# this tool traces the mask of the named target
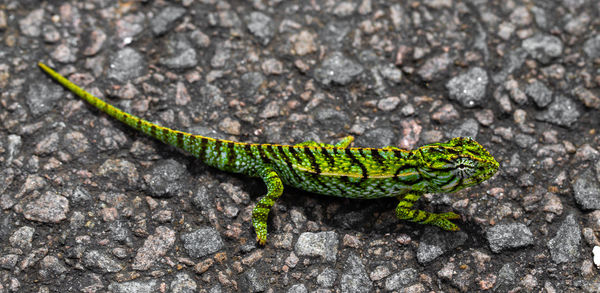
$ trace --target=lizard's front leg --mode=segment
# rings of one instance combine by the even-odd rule
[[[277,173],[271,168],[265,168],[259,172],[260,177],[263,179],[267,187],[267,194],[260,198],[258,202],[252,211],[252,223],[257,235],[257,242],[261,245],[265,245],[267,238],[267,220],[270,209],[274,204],[276,199],[280,197],[283,191],[283,184]]]
[[[437,226],[445,230],[452,231],[456,231],[461,230],[455,224],[449,221],[452,219],[459,219],[460,216],[452,212],[442,213],[440,214],[432,213],[420,210],[411,209],[414,203],[420,198],[421,194],[415,193],[408,193],[402,198],[399,197],[400,201],[396,209],[396,215],[399,219],[412,221],[421,224],[429,224]]]

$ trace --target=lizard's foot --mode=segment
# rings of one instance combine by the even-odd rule
[[[438,218],[431,222],[431,224],[439,227],[445,230],[450,231],[459,231],[460,229],[459,227],[450,221],[448,220],[454,219],[458,219],[462,218],[458,214],[451,212],[447,212],[445,213],[437,214]]]

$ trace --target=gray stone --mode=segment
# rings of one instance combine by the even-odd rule
[[[151,28],[154,35],[157,36],[164,34],[174,26],[175,22],[185,14],[186,10],[185,8],[173,6],[168,6],[168,7],[161,9],[160,13],[151,21]]]
[[[337,277],[337,272],[331,268],[325,268],[317,277],[317,282],[320,286],[328,288],[333,286]]]
[[[344,271],[341,277],[341,293],[365,293],[370,292],[373,288],[373,284],[370,280],[367,274],[365,267],[360,258],[353,251],[348,258],[344,266]]]
[[[528,96],[532,98],[538,107],[543,108],[547,106],[552,102],[552,98],[553,94],[551,90],[543,83],[537,80],[536,80],[526,86],[525,92]]]
[[[292,285],[288,290],[287,293],[308,293],[308,291],[304,284],[294,284],[296,285]]]
[[[83,265],[90,269],[98,269],[105,273],[112,273],[120,271],[122,267],[119,263],[107,255],[103,253],[96,250],[87,251],[84,255],[83,260]]]
[[[368,147],[384,147],[393,145],[393,141],[396,137],[394,131],[390,128],[376,128],[366,132],[366,133],[358,138],[358,140],[363,146]]]
[[[465,120],[462,124],[458,126],[449,133],[451,133],[451,137],[469,137],[475,139],[477,138],[479,127],[479,125],[475,119],[470,118],[470,119]]]
[[[40,8],[32,11],[24,18],[19,20],[19,27],[22,33],[27,36],[33,37],[37,37],[42,33],[41,24],[43,23],[44,15],[44,9]]]
[[[488,229],[486,233],[486,237],[493,252],[498,253],[504,249],[524,247],[533,244],[533,235],[527,226],[521,223],[515,223],[513,224],[499,224]]]
[[[32,247],[32,241],[35,230],[33,227],[23,226],[18,229],[10,236],[9,241],[12,247],[17,248],[24,250],[30,250]]]
[[[166,226],[160,226],[155,229],[154,234],[150,235],[144,242],[143,246],[137,251],[134,261],[131,267],[135,270],[148,270],[160,257],[164,256],[174,243],[175,241],[175,232]]]
[[[600,56],[600,33],[596,33],[595,35],[586,40],[583,46],[583,49],[586,54],[591,58],[599,58]]]
[[[244,91],[245,95],[249,97],[254,96],[259,88],[266,80],[265,76],[262,73],[258,72],[250,72],[243,74],[241,77],[241,90]]]
[[[161,57],[159,62],[163,65],[171,69],[187,69],[195,67],[198,63],[196,51],[186,37],[182,34],[176,34],[169,38],[169,40],[167,43],[167,52],[166,56]]]
[[[333,82],[342,85],[347,85],[357,76],[363,72],[363,67],[359,64],[353,61],[340,52],[336,51],[328,55],[321,64],[314,72],[315,78],[324,85],[328,85]]]
[[[536,117],[537,120],[543,121],[555,124],[560,126],[564,126],[569,127],[579,119],[580,113],[577,109],[576,104],[570,99],[562,95],[558,95],[553,103],[543,112],[537,114]]]
[[[67,218],[66,215],[69,211],[69,202],[67,198],[50,191],[49,191],[35,200],[27,204],[23,212],[26,219],[36,221],[47,223],[57,223]]]
[[[116,80],[122,83],[125,83],[130,80],[142,76],[146,71],[147,66],[143,56],[135,50],[131,48],[127,47],[120,50],[110,58],[110,64],[108,72],[108,77]]]
[[[305,232],[300,235],[295,246],[295,251],[298,256],[318,256],[325,260],[325,261],[334,263],[337,259],[338,245],[339,241],[338,234],[332,231],[322,232],[315,233],[309,232]]]
[[[494,74],[492,78],[494,83],[503,83],[509,75],[520,69],[528,55],[527,51],[521,48],[518,48],[505,55],[503,63],[502,69],[499,73]]]
[[[452,232],[442,231],[438,228],[430,227],[426,227],[417,250],[417,259],[420,264],[425,264],[435,259],[447,251],[451,250],[463,244],[467,240],[467,235],[463,232]]]
[[[385,281],[385,289],[389,291],[398,290],[406,287],[417,280],[418,272],[413,268],[408,268],[403,270],[388,277]]]
[[[548,243],[548,248],[549,248],[552,260],[557,264],[568,262],[574,262],[578,260],[580,256],[580,251],[581,233],[580,228],[575,218],[574,214],[569,214],[561,225],[554,238],[551,239]]]
[[[488,75],[481,67],[474,67],[467,72],[452,78],[446,85],[449,91],[450,99],[456,100],[464,107],[471,108],[476,106],[480,106],[484,104],[486,95],[485,95],[488,82]]]
[[[245,278],[248,284],[248,290],[244,290],[242,291],[251,292],[261,292],[265,291],[267,286],[266,287],[265,281],[261,278],[259,274],[254,267],[250,269],[245,272]]]
[[[578,205],[582,208],[586,210],[591,210],[600,209],[600,186],[594,175],[592,170],[588,169],[577,177],[573,186],[573,190],[575,195],[575,199]]]
[[[114,293],[140,293],[155,292],[160,291],[157,284],[157,280],[152,279],[147,281],[132,281],[119,283],[115,282],[111,283],[108,287],[108,291],[109,290]]]
[[[161,161],[154,165],[147,176],[143,176],[148,186],[148,191],[152,196],[159,197],[170,197],[178,195],[181,190],[183,190],[184,185],[185,173],[186,167],[173,159]]]
[[[343,128],[347,124],[349,124],[350,120],[346,113],[341,111],[336,110],[330,107],[322,107],[314,111],[315,120],[321,124],[321,125],[328,126],[332,128]]]
[[[178,293],[191,293],[198,292],[197,289],[197,285],[193,278],[191,277],[186,273],[181,272],[176,275],[174,280],[171,282],[171,286],[170,287],[171,291],[169,292]]]
[[[510,263],[505,263],[499,271],[497,281],[494,287],[494,292],[506,292],[515,286],[516,278],[516,273],[514,268],[514,265]]]
[[[60,278],[65,276],[60,276],[68,271],[68,270],[56,256],[50,255],[46,255],[40,262],[40,275],[45,278]]]
[[[539,61],[543,63],[548,63],[552,59],[558,57],[562,54],[563,48],[563,43],[557,36],[538,34],[534,36],[524,40],[522,43],[522,47],[534,58]]]
[[[205,256],[216,252],[222,249],[224,245],[223,241],[219,233],[214,228],[210,227],[206,227],[204,228],[200,228],[193,232],[181,235],[181,239],[188,254],[192,257],[196,258],[200,258]]]
[[[246,19],[248,30],[255,36],[259,39],[261,44],[265,46],[269,43],[275,31],[275,26],[272,19],[268,16],[260,12],[252,12]]]
[[[432,57],[425,62],[417,71],[417,73],[423,80],[428,81],[432,81],[437,78],[441,76],[442,73],[446,72],[448,67],[450,64],[451,60],[448,53],[444,53],[437,56]]]
[[[55,104],[58,100],[64,97],[64,92],[63,87],[53,82],[51,83],[47,83],[45,78],[43,82],[32,81],[28,84],[30,84],[28,89],[26,98],[26,102],[33,116],[37,117],[50,111]]]

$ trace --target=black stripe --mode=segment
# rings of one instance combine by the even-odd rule
[[[176,137],[177,135],[177,145],[179,148],[183,148],[183,133],[181,132],[177,132]]]
[[[151,125],[150,134],[151,136],[156,138],[156,125],[152,124]]]
[[[169,129],[165,128],[163,128],[162,131],[163,139],[166,139],[168,137]]]
[[[217,165],[221,154],[221,147],[222,141],[218,139],[215,142],[214,153],[214,157],[215,165]]]
[[[300,158],[298,153],[297,152],[297,148],[299,148],[295,146],[291,146],[289,149],[290,152],[294,158],[297,164],[301,164],[302,162],[301,158]]]
[[[235,164],[235,152],[234,147],[235,143],[231,142],[227,142],[226,144],[227,148],[227,160],[226,165],[233,167]]]
[[[137,120],[137,124],[136,129],[141,130],[142,120],[138,118]]]
[[[394,152],[395,157],[399,158],[403,158],[404,152],[400,150],[396,150],[395,149],[391,150]]]
[[[256,146],[258,150],[259,155],[263,163],[263,164],[267,165],[271,165],[271,161],[266,155],[263,148],[264,145],[260,144],[261,145],[256,145]]]
[[[321,174],[320,166],[317,164],[316,159],[312,151],[313,147],[304,147],[304,151],[310,162],[311,166],[315,172],[317,174]]]
[[[196,138],[199,142],[199,145],[197,150],[196,152],[196,156],[201,160],[204,162],[206,160],[205,155],[206,157],[207,140],[206,138],[199,136],[195,136],[195,140]]]
[[[285,152],[283,147],[282,145],[278,145],[277,147],[279,152],[280,157],[284,160],[290,172],[298,183],[302,182],[302,180],[293,167],[293,164]],[[291,147],[287,146],[285,146],[289,149]]]
[[[370,150],[371,158],[380,166],[384,166],[385,164],[385,159],[381,155],[379,151],[381,150],[372,148]]]
[[[255,159],[254,156],[251,146],[251,144],[245,143],[243,144],[242,144],[248,158],[249,159],[253,160]]]
[[[323,156],[327,162],[328,166],[331,167],[335,165],[335,160],[333,156],[329,153],[330,148],[320,148],[321,152]]]
[[[355,157],[350,148],[346,148],[348,149],[345,149],[346,155],[350,158],[352,162],[360,167],[362,173],[362,177],[361,182],[365,180],[368,176],[368,172],[366,167]],[[359,152],[360,154],[360,150],[359,148]]]

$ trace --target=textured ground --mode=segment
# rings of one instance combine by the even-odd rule
[[[593,248],[600,245],[600,2],[592,0],[534,1],[435,0],[395,1],[368,0],[140,1],[18,1],[0,0],[0,292],[391,292],[600,292],[600,274],[593,261]],[[411,148],[457,136],[472,136],[489,150],[502,165],[497,175],[482,185],[454,194],[425,196],[419,204],[424,209],[460,213],[462,232],[451,233],[394,219],[395,199],[364,201],[319,196],[288,188],[269,216],[270,239],[266,247],[257,247],[249,220],[252,206],[265,189],[261,180],[224,173],[204,166],[194,158],[137,133],[93,109],[56,84],[35,66],[42,60],[93,93],[134,114],[168,127],[211,136],[249,142],[297,143],[308,139],[330,143],[350,133],[356,137],[355,146],[381,147],[391,145]]]

